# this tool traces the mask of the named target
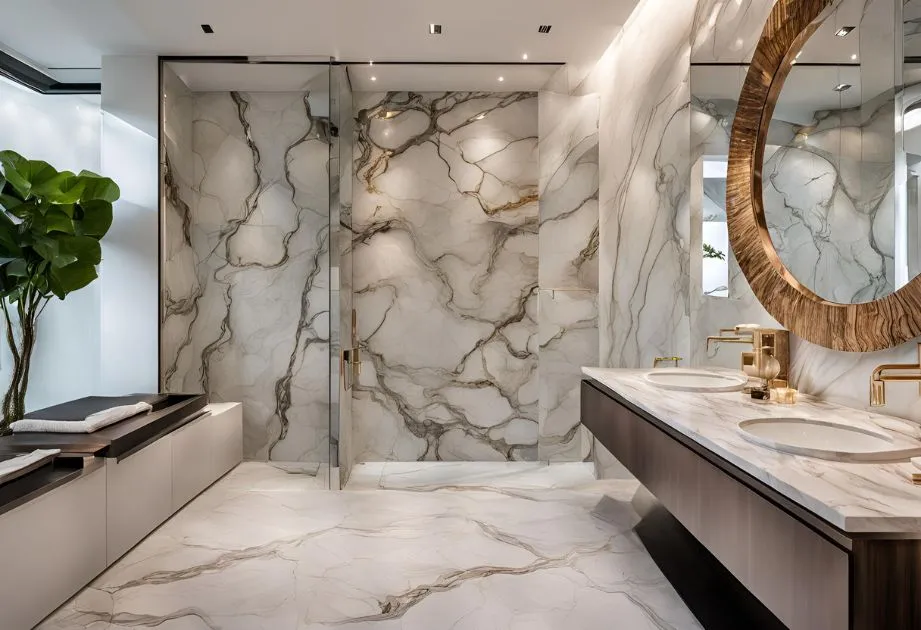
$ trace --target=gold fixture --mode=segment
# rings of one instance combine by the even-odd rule
[[[917,382],[919,385],[919,394],[921,394],[921,342],[918,345],[918,355],[919,359],[917,364],[884,364],[879,366],[873,371],[870,382],[870,402],[871,406],[884,406],[886,403],[886,397],[885,382]],[[913,374],[888,374],[886,373],[893,370],[914,370]]]
[[[711,342],[720,343],[747,344],[752,346],[752,352],[743,352],[741,356],[741,370],[750,375],[756,375],[760,378],[771,380],[775,378],[789,381],[790,354],[789,349],[789,331],[781,329],[738,327],[720,329],[719,335],[707,337],[706,348],[709,352]],[[776,360],[778,372],[772,376],[767,376],[771,371]]]
[[[358,382],[362,363],[358,337],[357,315],[357,311],[353,309],[351,313],[351,348],[342,350],[340,354],[340,373],[342,374],[343,386],[346,391],[350,390],[354,384]]]
[[[674,356],[670,357],[656,357],[654,360],[653,368],[657,368],[660,363],[674,362],[674,367],[678,367],[680,361],[684,359],[681,358],[683,357]]]

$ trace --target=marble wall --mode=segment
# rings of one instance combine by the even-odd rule
[[[166,391],[207,392],[212,401],[242,401],[244,405],[244,451],[246,458],[304,462],[328,462],[330,394],[329,351],[329,121],[313,112],[328,96],[311,97],[309,93],[190,93],[168,72],[165,83],[164,151],[163,160],[161,379]]]
[[[532,460],[538,457],[538,184],[538,99],[536,93],[403,93],[356,93],[354,97],[357,131],[352,217],[354,305],[358,315],[364,367],[353,401],[354,449],[358,460]]]
[[[598,364],[598,321],[597,302],[598,280],[598,129],[599,99],[597,95],[578,96],[542,90],[539,95],[540,211],[539,244],[539,439],[538,454],[541,461],[578,461],[588,457],[591,442],[580,422],[580,398],[581,366]]]

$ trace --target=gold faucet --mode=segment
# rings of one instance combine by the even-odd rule
[[[653,368],[657,368],[660,363],[670,362],[674,362],[674,367],[677,368],[680,361],[684,359],[681,358],[683,357],[674,356],[670,357],[655,357],[654,360]]]
[[[921,342],[918,345],[918,352],[919,360],[917,364],[884,364],[875,368],[871,376],[870,385],[870,406],[884,406],[886,402],[885,382],[917,382],[919,385],[919,394],[921,394]],[[887,374],[887,372],[893,370],[915,370],[914,374]]]
[[[747,373],[746,366],[754,366],[763,357],[772,357],[779,363],[780,371],[775,378],[783,380],[789,380],[790,353],[789,348],[789,331],[780,329],[737,327],[730,328],[721,328],[718,336],[708,336],[706,342],[706,348],[709,352],[711,342],[720,343],[746,344],[752,346],[752,352],[743,352],[741,356],[741,368]]]

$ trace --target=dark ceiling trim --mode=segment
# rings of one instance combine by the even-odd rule
[[[797,62],[795,67],[859,67],[862,65],[858,62],[836,63],[826,62]],[[689,65],[693,67],[718,67],[722,66],[731,67],[748,67],[751,62],[693,62]]]
[[[41,94],[52,95],[79,94],[101,94],[101,83],[64,83],[56,80],[50,76],[4,52],[0,51],[0,74],[10,80]]]
[[[368,60],[354,61],[337,60],[323,61],[296,61],[251,59],[246,56],[159,56],[161,62],[231,63],[244,64],[267,65],[369,65]],[[526,61],[490,62],[476,61],[472,62],[458,61],[382,61],[374,60],[374,66],[397,65],[453,65],[476,66],[557,66],[566,65],[562,62],[534,62]]]

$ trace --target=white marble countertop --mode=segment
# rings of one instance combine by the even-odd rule
[[[840,529],[849,532],[921,532],[921,487],[911,484],[910,474],[917,471],[911,463],[846,463],[784,453],[749,442],[738,432],[737,423],[742,420],[767,417],[797,417],[822,419],[921,439],[921,426],[908,421],[818,400],[812,397],[800,395],[798,403],[793,406],[754,400],[742,393],[693,393],[660,389],[643,379],[646,369],[617,369],[583,368],[583,373],[614,391],[627,400]]]

